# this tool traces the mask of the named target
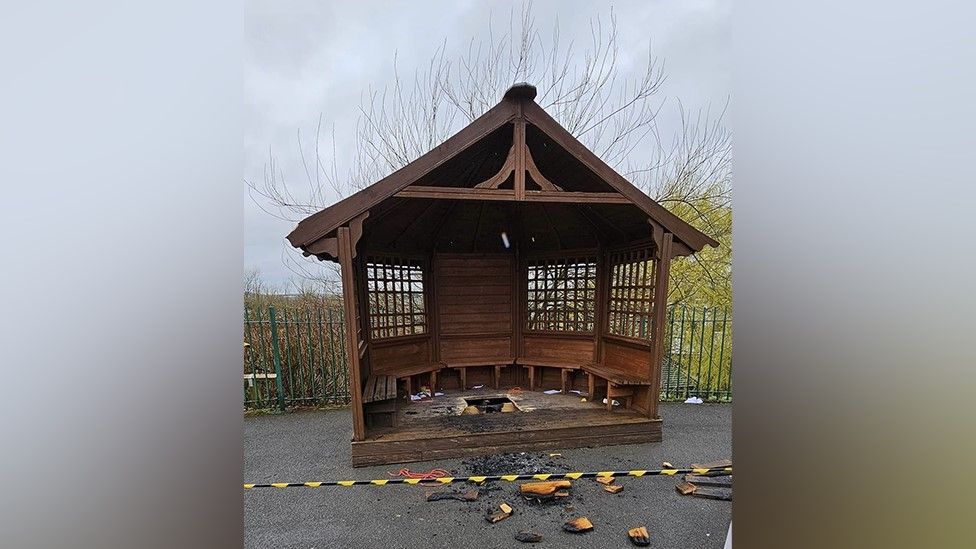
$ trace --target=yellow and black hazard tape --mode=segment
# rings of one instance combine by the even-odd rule
[[[414,485],[424,483],[437,484],[466,483],[481,484],[486,482],[505,481],[511,482],[518,481],[537,480],[541,481],[561,479],[572,479],[606,477],[627,477],[668,476],[682,474],[732,473],[732,467],[718,467],[714,468],[695,468],[621,471],[579,472],[523,474],[450,477],[439,477],[427,479],[417,478],[398,478],[367,480],[350,480],[328,481],[257,483],[244,484],[244,489],[308,487],[313,488],[328,486],[354,486],[369,485],[380,486],[401,484]]]

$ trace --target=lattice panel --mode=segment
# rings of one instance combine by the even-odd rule
[[[369,323],[371,338],[378,339],[426,333],[426,323],[423,268],[420,261],[391,256],[367,258],[366,270]]]
[[[650,337],[653,302],[655,264],[648,249],[615,253],[610,256],[611,269],[609,286],[608,319],[608,332],[616,335],[645,340]]]
[[[556,331],[593,332],[595,322],[596,286],[596,259],[591,257],[583,258],[567,258],[529,261],[527,269],[527,320],[526,329],[532,331]]]

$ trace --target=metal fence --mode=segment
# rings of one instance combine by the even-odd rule
[[[698,397],[704,400],[721,401],[732,401],[731,373],[732,369],[731,336],[732,323],[729,309],[723,308],[672,306],[668,312],[668,324],[666,334],[669,342],[665,347],[661,378],[661,400],[684,400],[690,397]]]
[[[244,326],[244,408],[283,408],[287,405],[327,405],[346,404],[350,402],[347,363],[344,341],[344,325],[342,311],[329,308],[300,308],[292,309],[270,306],[266,309],[245,309]]]
[[[300,307],[292,308],[270,306],[266,309],[244,309],[244,408],[249,409],[272,408],[284,409],[288,405],[344,405],[350,402],[347,362],[344,340],[344,323],[341,309],[328,307]],[[690,397],[698,397],[708,401],[732,401],[731,314],[726,308],[671,306],[668,312],[667,343],[662,366],[661,400],[684,400]]]

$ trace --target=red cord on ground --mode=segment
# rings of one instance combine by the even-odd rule
[[[426,480],[445,477],[449,476],[449,474],[446,470],[440,469],[432,469],[431,471],[424,473],[415,473],[406,468],[402,468],[397,473],[389,472],[389,476],[394,477],[402,477],[414,479],[421,479]]]

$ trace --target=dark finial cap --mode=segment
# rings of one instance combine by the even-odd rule
[[[523,81],[522,83],[518,83],[509,88],[504,95],[504,99],[515,100],[520,100],[524,99],[529,100],[533,100],[537,95],[537,91],[536,87]]]

